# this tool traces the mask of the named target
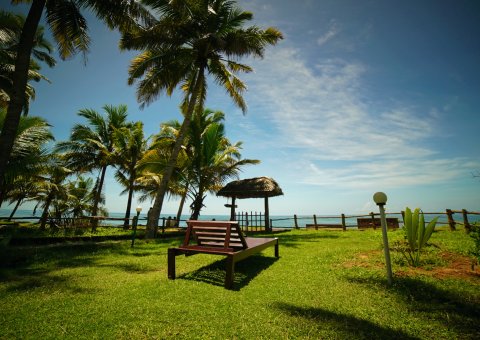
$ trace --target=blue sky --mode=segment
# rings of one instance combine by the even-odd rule
[[[387,211],[401,211],[405,206],[420,207],[425,211],[456,209],[480,210],[480,179],[471,175],[480,170],[480,140],[478,136],[480,122],[480,2],[473,0],[424,0],[418,1],[358,0],[246,0],[238,2],[239,6],[254,13],[255,23],[262,27],[276,26],[286,37],[278,45],[268,49],[264,59],[243,60],[255,68],[255,73],[242,77],[249,89],[245,96],[249,109],[245,116],[234,106],[224,91],[211,83],[207,100],[207,107],[225,112],[227,135],[232,142],[243,141],[243,157],[261,160],[261,165],[245,167],[240,178],[268,176],[277,180],[286,195],[270,200],[271,213],[276,215],[311,214],[367,213],[376,209],[372,201],[373,192],[384,191],[388,196]],[[135,52],[119,52],[117,47],[119,35],[106,29],[88,14],[92,44],[86,67],[80,55],[59,64],[54,68],[41,70],[53,82],[36,84],[37,98],[31,105],[31,114],[44,117],[51,123],[57,140],[67,139],[72,125],[81,121],[76,114],[82,107],[100,110],[103,105],[128,104],[130,119],[144,121],[146,136],[158,132],[161,122],[181,118],[178,109],[179,91],[172,98],[164,97],[140,111],[134,88],[127,85],[127,68]],[[107,208],[112,212],[123,212],[127,196],[119,196],[121,189],[110,174],[106,187]],[[226,199],[208,196],[203,214],[227,214]],[[261,199],[237,201],[240,210],[259,211],[264,207]],[[176,212],[178,201],[170,200],[164,206],[163,213],[172,214]],[[19,6],[1,5],[5,8],[20,10]]]

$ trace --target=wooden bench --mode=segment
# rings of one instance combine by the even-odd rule
[[[359,229],[366,229],[371,228],[375,229],[377,228],[381,229],[381,223],[380,218],[357,218],[357,225]],[[386,218],[387,226],[388,229],[398,229],[399,225],[398,218]]]
[[[233,285],[235,263],[244,259],[269,247],[274,246],[275,250],[275,257],[279,257],[279,244],[277,238],[265,238],[243,237],[237,221],[204,221],[188,220],[185,238],[182,245],[178,247],[168,249],[168,278],[173,280],[176,278],[175,267],[175,260],[176,256],[184,254],[188,256],[200,253],[227,256],[226,269],[225,288],[231,289]]]

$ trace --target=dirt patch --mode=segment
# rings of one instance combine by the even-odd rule
[[[425,275],[441,279],[452,278],[464,279],[478,281],[480,280],[480,266],[470,257],[446,251],[442,251],[439,255],[442,259],[442,265],[432,265],[416,267],[402,266],[396,266],[394,274],[397,276],[404,277],[408,277],[420,275]],[[343,267],[348,268],[356,267],[369,268],[376,268],[383,267],[383,252],[379,250],[362,253],[357,255],[355,260],[343,263]]]

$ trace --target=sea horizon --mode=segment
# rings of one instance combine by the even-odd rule
[[[270,220],[273,228],[295,228],[294,214],[290,215],[270,215]],[[18,209],[12,219],[17,219],[32,222],[37,221],[41,216],[41,210],[37,210],[35,215],[31,209]],[[337,214],[321,215],[316,215],[317,224],[342,224],[341,213]],[[308,224],[315,224],[314,214],[306,215],[297,215],[297,222],[299,227],[303,228]],[[206,214],[199,216],[199,220],[216,220],[218,221],[230,219],[230,215],[224,214]],[[119,226],[123,223],[114,219],[123,218],[126,212],[109,212],[107,216],[113,219],[107,223],[110,225]],[[368,214],[360,214],[356,215],[346,215],[345,223],[347,227],[357,227],[357,217],[362,216],[368,216]],[[437,215],[426,214],[426,220],[430,220],[436,216],[440,217],[437,224],[442,225],[448,224],[447,216],[445,214]],[[0,219],[5,219],[10,216],[12,209],[0,208]],[[186,220],[190,219],[190,214],[181,214],[180,227],[186,227]],[[470,223],[480,222],[480,215],[468,215],[468,219]],[[398,213],[387,213],[387,217],[397,217],[400,225],[404,224],[402,218]],[[139,224],[141,225],[145,223],[147,216],[146,212],[142,211],[139,216]],[[253,222],[248,223],[253,226],[262,224],[259,217],[253,217]],[[461,214],[455,213],[454,218],[457,223],[463,223],[463,218]],[[176,218],[176,214],[161,214],[160,219]],[[137,214],[133,211],[130,216],[132,218]]]

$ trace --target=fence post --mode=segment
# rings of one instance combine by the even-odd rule
[[[346,221],[345,214],[342,213],[341,216],[342,221],[342,225],[343,231],[346,231]]]
[[[375,216],[374,212],[371,212],[370,214],[371,216],[371,220],[373,221],[371,221],[373,229],[376,230],[375,219],[374,215]]]
[[[298,215],[294,214],[294,219],[295,229],[299,229],[298,223],[297,216]]]
[[[313,217],[314,221],[315,230],[318,230],[317,221],[316,215],[314,213]]]
[[[446,212],[450,229],[451,231],[455,231],[456,229],[455,224],[456,224],[453,218],[453,213],[451,209],[446,209]]]
[[[468,217],[468,211],[466,209],[462,209],[463,219],[465,228],[467,232],[470,232],[471,230],[471,225],[469,224]]]
[[[404,220],[405,222],[405,211],[402,210],[401,213],[403,222]]]

